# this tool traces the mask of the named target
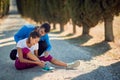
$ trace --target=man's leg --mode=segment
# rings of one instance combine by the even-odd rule
[[[45,50],[46,50],[47,46],[46,42],[44,41],[39,41],[39,45],[38,54],[40,57]]]

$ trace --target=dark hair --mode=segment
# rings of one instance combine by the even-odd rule
[[[30,37],[35,38],[39,38],[40,36],[40,34],[38,32],[34,31],[32,31],[29,36],[28,39],[28,43],[30,43]]]
[[[43,23],[45,24],[42,24],[40,28],[44,28],[46,33],[50,32],[50,25],[47,23]]]
[[[35,26],[34,30],[36,30],[41,27],[39,26]]]
[[[40,37],[40,34],[38,32],[34,31],[30,33],[29,37],[35,38]]]

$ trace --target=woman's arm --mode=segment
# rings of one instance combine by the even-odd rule
[[[23,57],[22,50],[21,48],[17,48],[18,54],[19,57],[17,58],[21,61],[19,62],[27,63],[31,63],[39,65],[40,67],[44,67],[45,63],[44,62],[39,60],[35,55],[30,52],[27,54],[27,56],[29,59],[26,59]],[[29,60],[30,58],[32,60]]]
[[[17,48],[18,56],[18,60],[19,58],[20,62],[27,63],[35,63],[35,61],[30,60],[23,58],[22,49],[21,48]]]
[[[34,54],[37,58],[38,56],[38,50],[34,50]]]

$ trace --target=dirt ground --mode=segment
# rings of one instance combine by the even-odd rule
[[[78,70],[66,70],[66,69],[61,67],[55,66],[49,63],[47,63],[54,67],[57,69],[53,72],[45,72],[41,71],[41,68],[37,67],[20,71],[16,70],[14,66],[14,61],[10,60],[9,55],[10,50],[14,47],[15,47],[15,43],[13,37],[13,36],[17,31],[23,24],[27,24],[28,22],[23,19],[20,15],[16,14],[12,15],[12,14],[6,18],[0,26],[0,57],[1,55],[0,62],[0,80],[119,80],[119,68],[120,70],[119,63],[119,56],[117,59],[114,55],[114,58],[113,55],[114,49],[117,56],[119,52],[119,50],[117,53],[118,47],[112,48],[115,47],[110,45],[114,43],[110,43],[104,42],[102,38],[95,38],[93,35],[89,36],[79,36],[81,35],[76,33],[75,36],[67,31],[71,31],[69,30],[64,31],[66,32],[59,33],[57,29],[56,30],[52,30],[50,34],[49,34],[51,42],[53,48],[51,52],[50,52],[53,57],[65,62],[71,62],[76,60],[80,60],[81,61],[81,65],[76,69]],[[76,30],[81,30],[81,28]],[[96,30],[92,29],[90,29],[94,31]],[[101,28],[100,31],[102,31]],[[111,52],[111,56],[110,54]]]
[[[52,56],[62,61],[67,62],[71,62],[76,60],[80,60],[81,61],[81,65],[76,69],[78,70],[66,70],[65,68],[56,66],[49,63],[48,64],[55,67],[57,69],[53,72],[45,72],[41,71],[41,68],[37,67],[20,71],[16,70],[14,66],[14,61],[10,60],[9,55],[10,50],[16,46],[13,36],[17,31],[17,30],[21,28],[22,25],[30,23],[24,19],[18,14],[15,13],[14,8],[16,7],[12,6],[10,11],[11,11],[7,18],[1,21],[0,24],[0,72],[0,80],[120,80],[120,26],[119,28],[120,22],[120,17],[115,17],[114,23],[113,25],[115,40],[114,42],[105,42],[104,39],[104,23],[100,23],[96,26],[95,27],[90,29],[90,35],[82,36],[81,37],[82,29],[81,27],[76,27],[77,32],[76,34],[72,34],[72,27],[71,23],[66,24],[65,29],[65,31],[61,33],[59,31],[59,25],[56,25],[56,29],[55,30],[51,30],[51,33],[49,34],[51,43],[52,45],[52,49],[50,53]],[[14,0],[10,0],[10,1],[15,2]]]

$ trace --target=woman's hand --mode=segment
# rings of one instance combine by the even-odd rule
[[[44,67],[45,66],[45,62],[43,61],[35,61],[35,63],[41,67]]]

